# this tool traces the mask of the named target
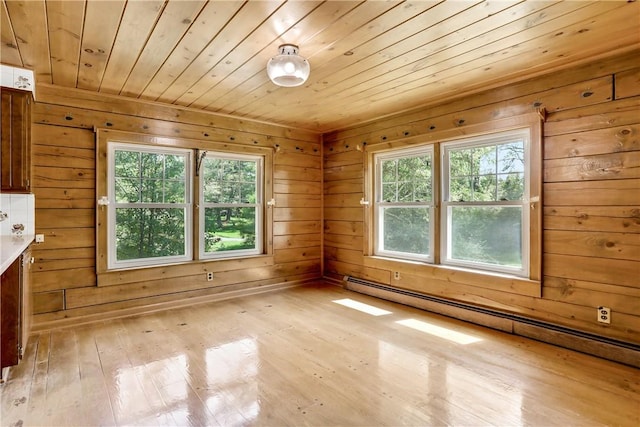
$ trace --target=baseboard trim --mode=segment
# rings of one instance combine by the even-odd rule
[[[640,369],[640,345],[616,340],[575,330],[561,326],[507,313],[475,306],[395,288],[389,286],[358,280],[354,282],[345,281],[341,284],[343,288],[368,295],[410,306],[454,318],[505,332],[555,345],[635,367]],[[324,279],[335,284],[336,280]]]

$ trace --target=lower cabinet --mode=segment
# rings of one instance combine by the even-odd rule
[[[0,378],[2,378],[2,369],[8,366],[16,365],[22,357],[23,351],[26,346],[30,328],[31,307],[30,300],[30,277],[31,254],[30,250],[26,250],[20,257],[13,262],[10,266],[0,277]]]

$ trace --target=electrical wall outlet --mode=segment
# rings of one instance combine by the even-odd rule
[[[394,278],[395,280],[399,280],[400,278],[400,272],[396,271],[394,273]]]
[[[601,323],[610,324],[611,320],[611,309],[607,307],[600,306],[597,310],[598,310],[598,316],[597,320]]]
[[[212,272],[208,272],[206,276],[207,277],[207,281],[212,281],[214,276]]]
[[[44,234],[36,234],[35,237],[35,242],[38,243],[43,243],[45,239],[45,238]]]

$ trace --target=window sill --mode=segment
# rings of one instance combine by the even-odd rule
[[[541,282],[513,275],[451,266],[437,265],[410,260],[405,260],[375,256],[364,256],[364,266],[399,273],[399,278],[395,278],[392,273],[389,285],[403,287],[403,283],[414,282],[418,280],[437,280],[455,286],[456,284],[539,298],[541,297]]]
[[[123,285],[133,283],[175,278],[190,276],[197,276],[202,275],[203,280],[206,280],[206,274],[229,271],[240,270],[270,266],[274,265],[274,259],[273,255],[255,255],[251,256],[234,258],[197,260],[172,264],[152,266],[143,266],[131,268],[112,270],[97,273],[97,286],[101,287],[106,286]]]

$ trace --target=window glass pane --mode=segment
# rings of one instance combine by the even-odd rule
[[[513,173],[509,174],[502,174],[498,175],[498,199],[510,201],[523,199],[524,191],[524,173]]]
[[[473,179],[473,201],[496,201],[496,175],[484,175],[482,176],[475,176]]]
[[[397,178],[396,175],[396,160],[386,160],[382,162],[382,182],[385,183],[391,182],[395,182]]]
[[[430,209],[425,207],[414,208],[406,207],[390,207],[381,209],[382,215],[382,238],[383,246],[382,250],[387,251],[401,252],[427,256],[429,255],[430,240]]]
[[[153,179],[142,179],[141,182],[141,203],[163,203],[163,183],[161,180]]]
[[[382,186],[382,201],[389,202],[393,202],[397,201],[396,196],[396,184],[397,183],[394,182],[390,183],[383,183]]]
[[[239,250],[256,249],[256,207],[226,207],[224,208],[204,208],[205,220],[205,253],[215,252]]]
[[[116,208],[116,257],[118,261],[130,260],[144,258],[152,258],[185,255],[185,217],[186,213],[184,208],[174,208],[170,209],[160,208]]]
[[[449,201],[469,201],[473,200],[473,179],[469,177],[452,177],[450,180],[450,188]]]
[[[186,203],[186,190],[184,181],[165,181],[164,186],[164,203]]]
[[[140,153],[120,150],[116,150],[114,155],[115,159],[115,177],[118,178],[122,177],[139,178],[140,174]]]
[[[136,203],[140,201],[139,197],[139,193],[140,189],[139,186],[140,182],[139,178],[116,178],[115,183],[115,193],[116,203]]]
[[[523,141],[518,141],[498,146],[498,167],[497,169],[498,173],[517,172],[524,172],[525,168],[524,163],[524,145]]]
[[[490,146],[488,147],[477,147],[469,150],[473,150],[473,174],[476,175],[491,174],[495,174],[496,170],[496,146]]]
[[[449,232],[451,244],[450,251],[452,260],[465,261],[520,268],[522,267],[522,207],[501,207],[497,206],[483,207],[450,206],[448,210],[450,217],[450,228]]]
[[[449,154],[450,176],[453,177],[460,177],[472,175],[473,171],[472,164],[472,150],[452,150]]]
[[[243,160],[223,159],[212,157],[203,160],[203,194],[205,203],[254,203],[257,198],[257,176],[258,162],[253,160]]]
[[[165,155],[165,161],[164,178],[167,180],[171,180],[184,181],[185,179],[186,169],[185,165],[186,159],[184,156],[176,155]]]
[[[141,166],[142,176],[147,178],[151,178],[162,179],[164,174],[164,154],[159,153],[155,153],[143,152],[141,155]]]

